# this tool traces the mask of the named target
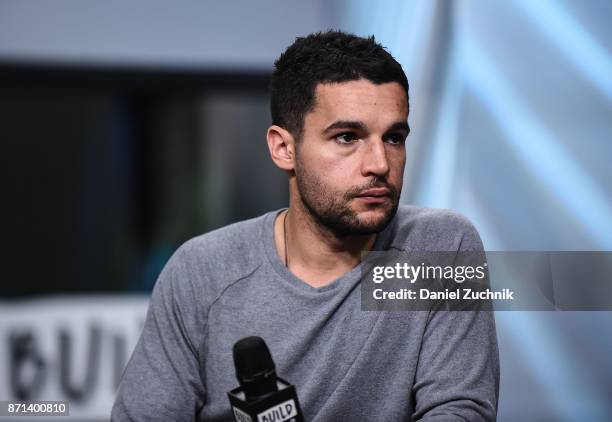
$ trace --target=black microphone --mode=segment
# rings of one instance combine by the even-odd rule
[[[253,336],[240,339],[233,347],[233,356],[236,374],[240,387],[227,392],[236,422],[300,422],[304,421],[297,397],[295,387],[276,375],[275,365],[269,350],[264,340],[260,337]]]

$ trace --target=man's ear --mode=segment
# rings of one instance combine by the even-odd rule
[[[270,154],[273,161],[280,169],[287,171],[292,171],[295,167],[295,140],[291,134],[285,129],[276,125],[269,126],[267,133],[267,142]]]

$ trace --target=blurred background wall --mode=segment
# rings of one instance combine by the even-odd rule
[[[605,1],[360,1],[266,2],[59,1],[0,0],[0,134],[2,142],[2,222],[4,235],[0,314],[0,400],[19,398],[69,399],[75,419],[107,420],[117,379],[138,335],[149,293],[165,261],[182,242],[200,233],[286,205],[286,180],[268,159],[264,132],[270,123],[267,88],[274,59],[298,36],[333,27],[377,38],[403,65],[411,85],[411,128],[403,203],[456,209],[474,221],[488,250],[612,250],[612,142],[612,5]],[[502,372],[498,420],[612,420],[612,312],[497,312]]]

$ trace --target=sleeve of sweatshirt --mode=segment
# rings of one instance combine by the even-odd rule
[[[496,419],[499,386],[499,359],[494,314],[491,310],[470,310],[458,311],[439,310],[431,312],[424,332],[413,392],[416,404],[413,420],[426,421],[492,421]],[[482,243],[476,230],[466,219],[462,224],[462,236],[459,251],[483,251]]]
[[[196,290],[192,284],[179,249],[170,260],[160,275],[154,288],[142,333],[123,374],[110,418],[113,422],[132,421],[193,421],[204,403],[205,391],[200,375],[200,367],[198,347],[201,340],[195,334],[203,330],[198,330]]]

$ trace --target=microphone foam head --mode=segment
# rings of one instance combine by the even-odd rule
[[[233,345],[233,357],[236,371],[236,375],[240,383],[247,382],[265,374],[275,371],[275,366],[270,352],[265,342],[261,337],[256,336],[252,336],[241,339]]]

